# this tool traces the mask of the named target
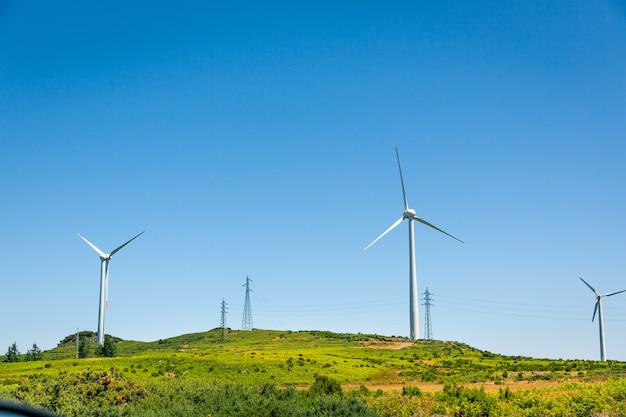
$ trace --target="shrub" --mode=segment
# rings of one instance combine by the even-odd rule
[[[327,376],[315,374],[315,380],[309,389],[309,393],[313,395],[328,394],[334,395],[335,394],[342,394],[342,389],[340,383],[336,380]]]
[[[422,392],[420,388],[416,386],[403,386],[402,389],[402,394],[404,395],[413,397],[414,396],[421,397],[423,393]]]
[[[435,399],[439,401],[431,408],[430,412],[436,414],[446,414],[446,410],[453,409],[457,410],[454,415],[472,417],[481,417],[496,414],[498,404],[495,398],[488,396],[483,387],[479,389],[475,388],[468,388],[460,387],[455,384],[445,383],[442,391],[435,394]]]

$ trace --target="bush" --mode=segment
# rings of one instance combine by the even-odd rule
[[[460,387],[455,384],[445,383],[442,391],[435,394],[435,399],[439,402],[430,409],[431,413],[438,414],[446,414],[446,410],[453,409],[457,410],[455,415],[471,417],[479,417],[497,414],[498,404],[496,399],[487,395],[483,387],[479,388],[468,388]]]
[[[148,392],[140,385],[124,378],[120,375],[112,372],[96,372],[88,371],[78,374],[59,373],[58,377],[46,377],[30,380],[21,384],[14,389],[13,396],[17,399],[41,406],[66,416],[98,415],[91,412],[104,413],[104,409],[109,409],[119,405],[126,405],[134,403],[146,397]]]
[[[310,386],[309,393],[313,395],[327,394],[331,395],[338,394],[342,394],[342,389],[340,383],[336,380],[332,378],[326,376],[315,374],[315,382]]]
[[[335,395],[318,397],[313,409],[305,414],[306,417],[350,417],[354,416],[365,417],[378,417],[377,413],[367,407],[367,405],[354,398],[346,400],[342,400]]]
[[[325,389],[332,394],[326,394],[319,391],[314,398],[307,392],[300,392],[293,388],[279,388],[275,385],[265,384],[254,387],[231,383],[225,384],[196,380],[161,379],[144,385],[134,382],[121,373],[112,370],[108,372],[97,372],[89,371],[75,374],[61,373],[56,377],[35,377],[22,381],[7,392],[14,398],[40,406],[68,417],[137,417],[204,416],[208,415],[224,417],[252,416],[259,417],[328,417],[355,416],[374,417],[378,415],[357,397],[346,398],[342,395],[336,395],[338,383],[330,378],[318,377],[317,387]]]
[[[402,394],[404,395],[413,397],[414,396],[421,397],[423,393],[422,392],[420,388],[415,386],[403,386],[402,389]]]

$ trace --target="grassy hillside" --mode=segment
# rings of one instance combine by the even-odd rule
[[[136,395],[136,387],[147,398],[149,389],[158,390],[173,386],[188,387],[209,382],[218,386],[236,386],[242,389],[260,389],[264,387],[301,391],[311,390],[316,383],[336,383],[346,392],[351,392],[376,409],[380,415],[401,415],[405,402],[426,403],[423,407],[434,407],[442,395],[460,399],[465,391],[482,398],[486,391],[494,391],[493,399],[505,400],[515,392],[562,387],[578,390],[583,386],[602,385],[622,378],[626,373],[626,362],[566,361],[504,356],[476,349],[461,343],[434,341],[412,341],[375,335],[338,334],[320,331],[303,331],[299,332],[260,330],[229,332],[227,341],[221,341],[219,328],[208,332],[190,334],[152,342],[118,341],[117,356],[112,358],[92,357],[75,360],[75,344],[68,338],[56,348],[43,353],[41,361],[0,363],[0,394],[31,400],[45,405],[49,389],[40,387],[60,381],[67,385],[93,384],[99,390],[120,383],[115,392],[125,392],[129,399]],[[384,411],[383,404],[393,404],[399,401],[391,410]]]
[[[264,330],[242,331],[230,331],[227,342],[221,342],[219,328],[208,332],[189,334],[152,342],[123,341],[117,342],[117,357],[75,359],[75,344],[70,342],[43,353],[43,360],[34,362],[0,363],[0,376],[6,380],[34,374],[54,375],[61,371],[75,372],[108,370],[114,368],[141,381],[156,377],[177,378],[209,378],[223,382],[234,381],[244,383],[272,383],[301,386],[311,384],[315,374],[329,375],[344,384],[357,385],[362,384],[369,387],[397,385],[418,385],[424,382],[442,384],[446,382],[506,384],[541,381],[589,381],[621,376],[626,372],[626,363],[613,361],[603,362],[575,360],[559,361],[497,355],[456,342],[424,341],[412,342],[405,339],[371,335],[338,334],[320,331],[305,331],[297,332]]]

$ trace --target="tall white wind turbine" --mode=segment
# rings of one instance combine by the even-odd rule
[[[97,346],[102,346],[104,342],[104,322],[105,306],[108,310],[108,264],[113,255],[115,254],[132,241],[145,232],[143,230],[142,232],[113,250],[107,254],[98,248],[84,237],[77,233],[78,237],[82,239],[99,254],[101,261],[100,297],[99,306],[98,328],[97,339]]]
[[[580,280],[585,284],[593,291],[595,295],[597,300],[594,308],[594,312],[592,317],[592,321],[594,321],[596,313],[598,313],[599,321],[599,331],[600,347],[601,361],[606,361],[606,354],[604,334],[603,318],[602,307],[602,297],[606,297],[614,295],[620,293],[625,292],[626,290],[622,290],[610,293],[604,294],[598,294],[596,290],[588,283],[580,277]]]
[[[409,227],[409,255],[410,261],[409,266],[410,288],[410,340],[416,340],[419,338],[418,299],[415,256],[414,231],[414,221],[417,221],[438,231],[462,243],[463,241],[457,238],[419,217],[417,217],[414,209],[409,208],[405,191],[398,150],[396,146],[396,153],[401,182],[404,201],[404,212],[402,216],[385,231],[361,251],[360,255],[364,252],[385,235],[399,225],[403,220],[407,219]]]

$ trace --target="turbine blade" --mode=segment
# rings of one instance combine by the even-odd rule
[[[359,253],[359,256],[363,253],[369,248],[373,245],[385,235],[400,224],[404,219],[404,216],[403,216],[395,222],[385,231],[367,246]]]
[[[619,290],[621,291],[612,292],[612,293],[605,294],[602,296],[610,296],[620,293],[625,292],[626,290]]]
[[[599,306],[599,301],[597,301],[595,305],[594,311],[592,319],[592,323],[594,321],[595,317],[596,314]]]
[[[87,244],[93,248],[101,257],[106,257],[106,254],[90,242],[88,240],[78,233],[77,232],[77,236],[84,240]]]
[[[398,149],[396,146],[396,153],[398,164],[401,181],[403,195],[404,201],[405,210],[408,210],[409,207],[406,195],[405,190],[401,168]]]
[[[462,243],[464,243],[463,241],[448,233],[441,229],[426,221],[425,220],[418,217],[414,217],[415,220],[419,221],[419,222],[428,226],[440,232],[445,234],[454,239]]]
[[[137,235],[123,244],[112,251],[111,251],[110,255],[111,257],[125,246],[131,242],[145,232],[146,231],[143,231]]]
[[[599,295],[593,287],[583,279],[580,277],[579,277],[581,281],[589,287],[594,293],[594,294]]]

